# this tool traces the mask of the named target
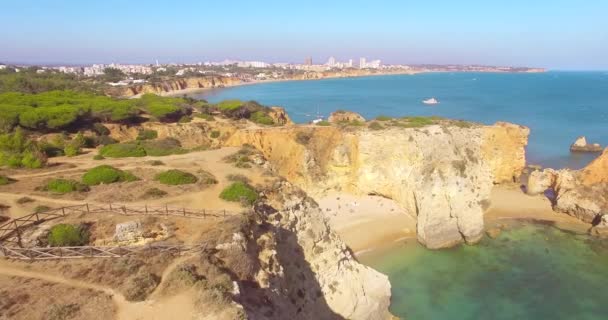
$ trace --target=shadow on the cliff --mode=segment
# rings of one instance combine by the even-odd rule
[[[276,260],[271,257],[268,264],[264,263],[260,267],[268,272],[268,278],[262,281],[267,283],[261,286],[257,281],[248,281],[242,282],[238,302],[242,304],[249,319],[317,319],[321,320],[330,319],[344,319],[330,309],[321,290],[321,286],[317,281],[310,265],[306,259],[302,248],[298,243],[296,234],[289,230],[272,225],[265,221],[258,221],[251,235],[250,242],[267,252],[274,249]],[[275,234],[275,241],[261,238],[264,234]]]

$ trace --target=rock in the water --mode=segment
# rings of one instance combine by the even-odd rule
[[[328,121],[332,123],[347,122],[355,121],[364,122],[366,121],[364,117],[359,114],[355,112],[347,111],[337,111],[335,112],[334,112],[329,116]]]
[[[117,224],[115,229],[114,240],[118,242],[130,242],[137,241],[143,238],[143,229],[140,221],[131,221]]]
[[[585,136],[579,136],[575,141],[570,147],[570,151],[573,152],[601,152],[602,148],[599,144],[595,143],[591,144],[588,143]]]

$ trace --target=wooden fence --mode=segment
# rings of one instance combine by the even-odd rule
[[[190,209],[177,207],[166,206],[131,206],[115,204],[101,205],[85,204],[62,207],[34,213],[11,220],[0,225],[0,256],[8,258],[37,260],[50,259],[83,258],[104,257],[104,258],[125,256],[151,250],[159,252],[171,252],[180,254],[194,250],[201,249],[203,245],[160,245],[101,247],[87,246],[75,247],[43,247],[23,248],[21,242],[22,229],[47,221],[63,217],[72,214],[88,214],[117,213],[123,215],[152,215],[175,216],[200,219],[224,217],[230,213],[225,210]]]

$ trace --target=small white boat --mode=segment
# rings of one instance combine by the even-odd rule
[[[439,101],[438,100],[434,98],[429,98],[431,99],[427,99],[422,101],[424,104],[431,105],[439,104]]]

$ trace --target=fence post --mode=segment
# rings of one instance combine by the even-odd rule
[[[224,217],[226,217],[226,211],[224,208],[223,213]]]
[[[113,204],[109,203],[109,210],[112,211],[113,209],[112,210],[112,205]]]
[[[203,209],[203,218],[207,217],[206,216],[206,211],[207,210]]]
[[[166,210],[166,215],[170,214],[169,213],[168,206],[167,203],[165,206]]]
[[[183,215],[186,216],[186,210],[187,209],[183,208]]]
[[[87,214],[90,214],[89,204],[87,202],[86,205]]]
[[[60,208],[62,209],[62,215],[65,216],[66,215],[65,211],[65,207]]]
[[[148,214],[148,211],[147,204],[145,204],[145,213]]]

